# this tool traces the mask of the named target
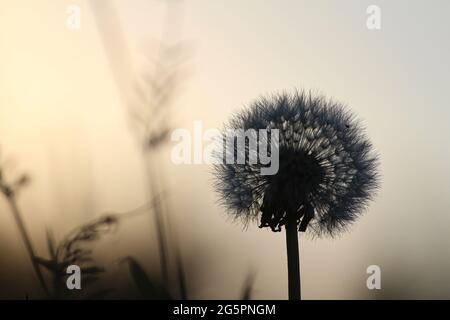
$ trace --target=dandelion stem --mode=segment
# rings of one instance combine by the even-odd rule
[[[296,221],[291,221],[286,224],[286,241],[287,251],[288,273],[289,300],[301,300],[300,270],[299,259],[298,233],[297,229],[297,225]]]
[[[10,207],[21,235],[25,244],[25,246],[30,257],[34,270],[41,285],[47,297],[50,295],[48,288],[44,279],[40,268],[38,264],[35,259],[36,255],[30,238],[27,231],[19,209],[16,202],[15,198],[13,194],[7,196],[8,203]]]

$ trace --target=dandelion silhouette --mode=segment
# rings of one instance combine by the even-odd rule
[[[308,232],[312,237],[334,236],[346,230],[363,212],[372,198],[378,186],[377,157],[359,121],[341,104],[330,100],[322,96],[316,96],[302,92],[296,92],[291,95],[285,93],[269,97],[260,98],[251,104],[249,108],[237,114],[227,125],[227,129],[279,130],[279,141],[277,145],[279,156],[279,171],[273,175],[260,175],[260,169],[263,165],[249,161],[249,154],[254,151],[247,144],[242,151],[235,147],[232,153],[244,153],[245,164],[224,164],[216,165],[215,170],[216,189],[220,195],[221,201],[231,214],[247,223],[252,220],[260,219],[260,228],[268,227],[273,231],[281,231],[285,226],[288,262],[289,290],[289,299],[301,299],[298,242],[298,232]]]

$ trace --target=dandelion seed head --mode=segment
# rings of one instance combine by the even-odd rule
[[[260,175],[262,164],[249,162],[247,156],[244,164],[221,164],[215,166],[215,186],[222,202],[229,212],[246,223],[250,220],[259,220],[260,227],[269,227],[273,231],[281,231],[281,227],[290,221],[295,220],[300,231],[307,231],[313,236],[335,235],[345,230],[363,213],[378,187],[378,158],[359,121],[342,104],[330,100],[321,95],[315,96],[301,91],[293,94],[281,94],[256,100],[246,109],[235,115],[225,127],[233,129],[279,130],[279,171],[273,175]],[[231,152],[256,152],[247,146],[244,151],[235,149]]]

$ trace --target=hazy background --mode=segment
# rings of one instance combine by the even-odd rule
[[[220,127],[232,113],[261,94],[296,88],[316,89],[345,103],[364,120],[373,143],[380,154],[382,179],[381,190],[365,216],[348,233],[336,240],[300,240],[303,297],[308,299],[399,298],[450,298],[450,150],[448,146],[450,111],[450,29],[448,1],[318,1],[200,0],[170,1],[175,14],[169,17],[169,26],[163,29],[165,4],[163,0],[114,0],[127,49],[111,51],[105,41],[123,49],[114,25],[102,24],[98,16],[108,17],[104,0],[83,1],[47,0],[0,0],[0,161],[12,173],[28,172],[34,181],[21,194],[19,199],[27,225],[40,254],[45,255],[45,227],[50,226],[59,238],[75,226],[108,211],[124,211],[137,207],[148,200],[143,158],[131,126],[122,93],[130,88],[128,62],[138,71],[145,66],[143,57],[157,57],[157,41],[182,42],[189,58],[183,87],[171,110],[173,127],[193,130],[193,120],[202,120],[205,127]],[[256,271],[254,299],[285,299],[287,295],[285,236],[252,226],[247,230],[228,220],[212,189],[210,167],[201,165],[175,165],[170,162],[170,142],[158,152],[160,170],[165,174],[171,218],[178,231],[192,298],[238,298],[246,273]],[[117,232],[99,245],[98,255],[104,261],[112,280],[127,283],[128,279],[116,259],[133,255],[150,270],[157,269],[155,238],[150,215],[142,215],[124,223]],[[34,275],[11,215],[2,196],[0,200],[0,293],[2,298],[22,298],[27,293],[33,294]],[[369,291],[366,287],[366,268],[373,264],[380,265],[382,273],[382,291]],[[382,30],[372,31],[366,28],[366,9],[371,3],[381,6]],[[66,28],[66,8],[70,3],[81,6],[81,30],[73,31]],[[116,57],[120,63],[111,64],[111,57]]]

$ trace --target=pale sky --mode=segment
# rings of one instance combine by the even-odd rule
[[[332,240],[310,240],[300,237],[303,296],[307,299],[400,297],[425,298],[450,298],[450,286],[442,279],[450,279],[450,214],[450,150],[448,146],[450,110],[450,29],[448,1],[331,1],[187,0],[175,5],[177,12],[169,26],[168,42],[182,40],[188,55],[187,77],[173,108],[173,126],[192,130],[194,120],[202,120],[205,127],[221,127],[231,114],[262,94],[297,88],[316,90],[347,104],[364,122],[369,136],[380,155],[382,180],[380,192],[366,213],[343,238]],[[114,30],[100,30],[88,0],[0,0],[0,161],[13,157],[19,171],[28,171],[34,180],[20,198],[36,243],[44,243],[44,225],[53,225],[60,236],[74,225],[107,210],[129,210],[145,202],[147,194],[141,155],[131,130],[120,89],[129,77],[128,61],[139,71],[145,54],[154,58],[163,23],[163,0],[115,0],[131,61],[126,60],[119,49],[112,53],[121,62],[111,65],[101,35],[111,37],[109,44],[116,41]],[[256,270],[255,298],[285,299],[287,288],[284,237],[252,226],[247,230],[228,220],[212,189],[210,170],[207,166],[176,166],[170,163],[170,144],[160,155],[161,168],[168,180],[174,220],[180,231],[184,252],[201,252],[201,262],[206,269],[195,282],[196,298],[235,298],[245,276],[250,269]],[[143,219],[124,228],[114,254],[107,258],[113,260],[134,244],[148,249],[150,223]],[[0,221],[3,239],[20,244],[13,222],[2,199]],[[366,268],[373,264],[380,265],[383,277],[381,293],[366,289]],[[81,29],[73,32],[66,27],[66,8],[70,3],[81,6]],[[368,30],[366,9],[371,3],[381,7],[381,30]],[[8,271],[18,261],[27,264],[26,256],[17,249],[16,258],[5,261]],[[11,249],[1,244],[0,255],[5,256]],[[101,13],[103,0],[93,0]]]

